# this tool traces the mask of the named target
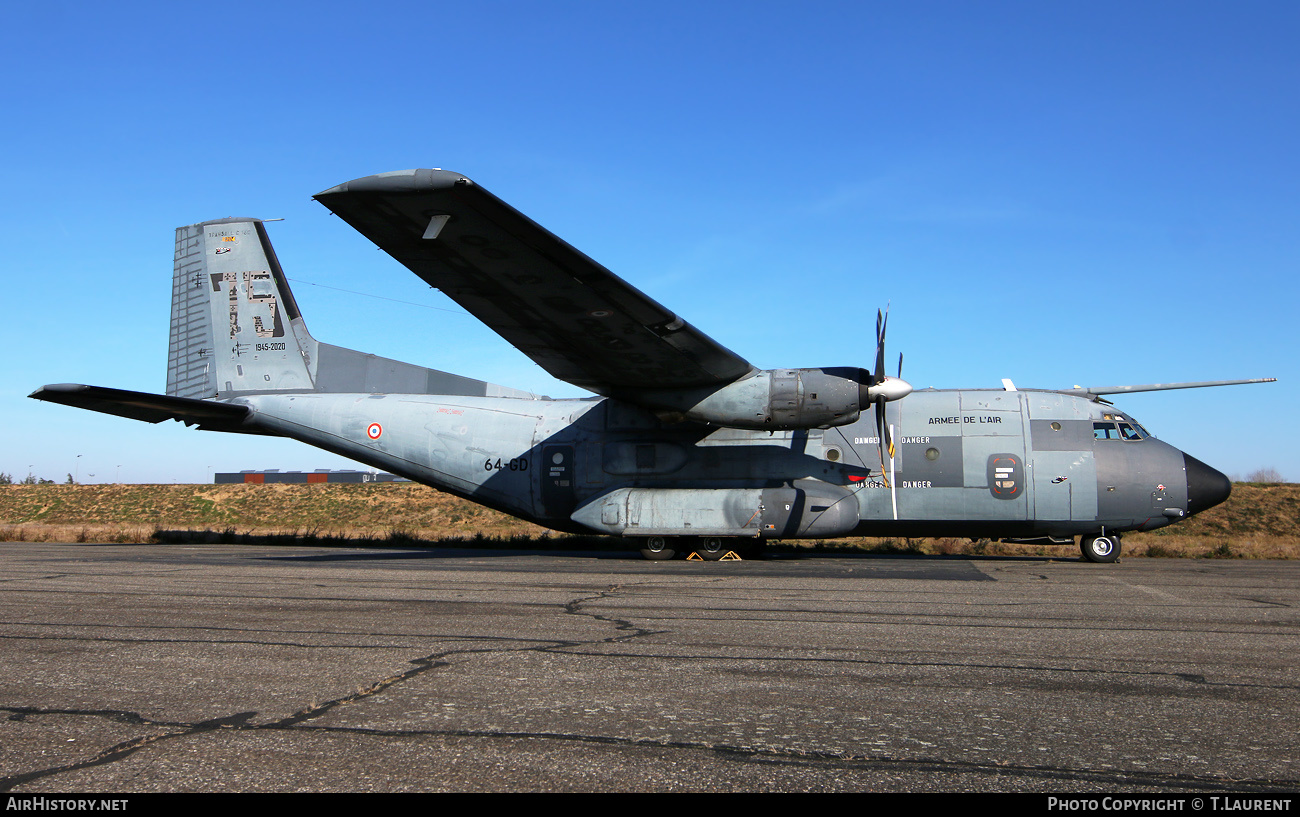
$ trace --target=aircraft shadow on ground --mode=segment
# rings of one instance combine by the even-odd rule
[[[158,530],[152,538],[155,544],[230,544],[291,549],[306,548],[327,548],[334,552],[305,554],[297,553],[257,557],[263,559],[325,562],[441,559],[472,559],[542,555],[566,559],[593,560],[642,560],[637,545],[631,541],[599,536],[518,536],[495,538],[481,535],[468,539],[447,537],[426,539],[399,533],[380,538],[353,538],[304,534],[267,534],[180,530]],[[862,562],[966,563],[977,562],[1028,563],[1039,562],[1080,562],[1079,557],[1062,548],[1062,554],[1038,555],[967,554],[937,554],[892,550],[851,550],[778,544],[767,546],[761,557],[742,561],[755,562],[794,562],[812,559],[829,559]]]

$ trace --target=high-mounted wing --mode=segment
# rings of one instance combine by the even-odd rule
[[[314,197],[430,285],[438,289],[506,339],[553,376],[602,395],[627,396],[643,390],[681,389],[727,385],[753,370],[753,366],[463,175],[443,170],[418,169],[364,177],[324,191]]]
[[[1077,386],[1071,389],[1056,390],[1061,393],[1078,395],[1095,401],[1103,395],[1196,388],[1276,382],[1276,378],[1245,379],[1136,385],[1085,387]]]

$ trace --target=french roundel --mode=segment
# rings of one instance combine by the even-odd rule
[[[371,423],[367,429],[367,434],[370,439],[377,440],[382,434],[382,426],[378,423]]]

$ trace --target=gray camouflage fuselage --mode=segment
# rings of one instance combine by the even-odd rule
[[[1188,496],[1187,462],[1182,452],[1154,438],[1096,438],[1094,428],[1132,420],[1114,408],[1069,395],[1039,391],[926,390],[889,407],[898,445],[895,469],[898,516],[893,515],[890,491],[875,459],[878,443],[869,420],[835,428],[765,432],[663,423],[648,411],[610,399],[564,400],[377,394],[282,394],[234,398],[253,409],[252,426],[344,455],[554,529],[634,536],[703,535],[795,538],[864,535],[1068,537],[1104,528],[1116,531],[1159,528],[1200,509]],[[998,480],[998,463],[1012,469]]]
[[[1107,532],[1155,529],[1223,501],[1231,487],[1225,476],[1152,436],[1099,396],[1121,392],[1225,384],[1165,384],[1062,390],[913,390],[905,381],[884,375],[884,323],[878,315],[876,368],[758,369],[458,173],[424,169],[369,176],[325,191],[315,197],[427,282],[477,316],[553,375],[602,395],[588,399],[558,400],[319,342],[309,333],[260,219],[225,218],[177,229],[166,396],[73,384],[45,386],[32,397],[151,422],[174,418],[210,430],[289,437],[558,530],[642,537],[824,538],[850,534],[1055,539],[1084,535],[1084,556],[1101,562],[1119,555]]]

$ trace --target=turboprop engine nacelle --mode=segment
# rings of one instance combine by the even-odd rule
[[[863,408],[874,402],[886,402],[902,398],[913,390],[909,384],[898,378],[884,377],[877,383],[870,372],[859,368],[836,367],[831,368],[783,369],[757,371],[720,389],[641,393],[639,399],[661,405],[660,417],[672,420],[688,420],[735,428],[780,430],[824,428],[848,424],[857,420]]]

